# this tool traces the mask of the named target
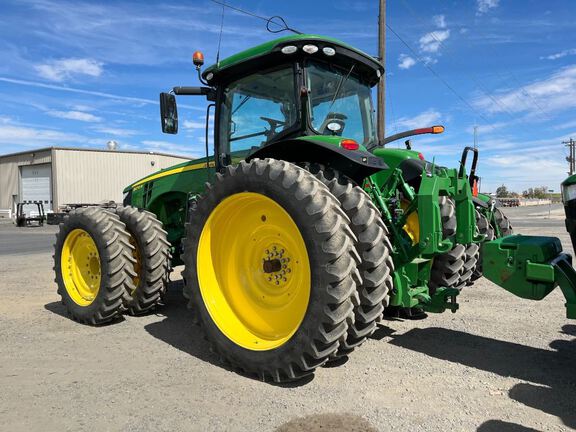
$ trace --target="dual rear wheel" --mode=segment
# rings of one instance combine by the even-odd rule
[[[167,288],[170,254],[165,232],[153,214],[130,207],[120,207],[112,210],[96,207],[87,207],[71,211],[60,226],[55,242],[54,267],[58,292],[67,311],[72,318],[80,322],[93,325],[106,323],[118,318],[125,311],[133,315],[143,313],[152,309],[159,303],[161,294]]]
[[[385,233],[367,201],[344,203],[363,197],[348,180],[321,179],[318,170],[315,176],[304,169],[283,161],[256,159],[228,167],[199,201],[186,228],[183,259],[184,263],[185,294],[195,318],[217,355],[236,369],[275,382],[290,381],[306,376],[331,359],[348,353],[374,331],[376,321],[380,318],[391,282],[391,262]],[[380,257],[371,259],[371,253]]]

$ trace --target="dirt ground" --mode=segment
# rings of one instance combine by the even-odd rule
[[[342,431],[562,431],[576,429],[576,323],[566,319],[561,292],[554,292],[541,303],[516,298],[483,279],[460,296],[460,312],[431,315],[422,321],[388,321],[340,367],[320,368],[312,379],[287,386],[269,385],[223,368],[192,325],[180,292],[180,281],[173,281],[166,306],[153,315],[130,318],[99,328],[80,325],[67,318],[55,290],[50,249],[54,227],[19,229],[3,223],[0,227],[0,430],[11,431]],[[508,209],[517,233],[561,236],[565,249],[572,253],[560,206],[554,206],[548,215],[548,207]]]

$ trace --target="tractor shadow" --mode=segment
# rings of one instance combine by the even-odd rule
[[[429,328],[425,329],[413,329],[402,335],[395,336],[389,343],[439,359],[461,364],[470,367],[497,374],[503,377],[511,377],[527,382],[514,385],[509,391],[510,398],[527,406],[560,418],[567,427],[576,429],[576,369],[574,365],[576,357],[576,340],[557,340],[550,343],[551,350],[536,348],[442,328]],[[519,425],[492,420],[480,426],[479,431],[528,431],[532,430]],[[576,337],[576,325],[564,325],[561,333]]]
[[[62,303],[61,301],[57,301],[49,303],[44,305],[44,309],[50,312],[67,319],[77,323],[71,316],[67,311],[66,307]],[[111,321],[97,326],[100,327],[105,327],[119,323],[125,321],[125,319],[122,315]],[[86,325],[85,323],[80,325]]]
[[[183,352],[215,366],[253,380],[260,381],[256,376],[245,374],[225,364],[212,352],[199,327],[193,323],[190,311],[187,307],[187,301],[182,295],[183,281],[172,281],[169,286],[165,296],[165,304],[155,314],[165,318],[161,320],[144,326],[145,330],[152,336]],[[309,376],[298,381],[287,383],[266,383],[274,386],[292,388],[304,385],[313,380],[313,376]]]

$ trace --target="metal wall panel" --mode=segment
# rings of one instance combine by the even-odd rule
[[[188,160],[187,158],[153,154],[93,151],[60,149],[54,149],[53,175],[55,187],[54,200],[54,208],[72,203],[97,203],[111,200],[121,203],[123,198],[122,190],[128,185],[139,179],[157,171]]]

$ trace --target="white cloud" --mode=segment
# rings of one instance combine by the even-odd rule
[[[576,108],[576,65],[564,68],[544,79],[516,89],[504,91],[494,95],[500,102],[499,104],[494,104],[492,99],[486,96],[481,97],[475,101],[475,105],[479,108],[491,113],[500,113],[504,111],[515,112],[526,112],[535,114],[544,109],[546,112],[553,111],[559,111]],[[524,101],[524,103],[517,103],[520,101]]]
[[[34,128],[8,124],[0,124],[0,143],[6,144],[26,146],[47,145],[60,145],[64,142],[75,142],[73,143],[85,142],[85,138],[75,134],[66,133],[55,130]]]
[[[576,48],[572,49],[569,49],[561,51],[557,53],[546,56],[543,56],[539,58],[541,59],[552,60],[556,60],[567,56],[576,55]]]
[[[110,127],[96,127],[92,129],[97,132],[101,133],[105,135],[111,135],[115,136],[128,137],[133,136],[138,134],[139,132],[134,130],[118,128]]]
[[[84,112],[80,111],[47,111],[47,114],[54,117],[60,118],[80,121],[87,122],[98,122],[102,121],[102,118],[89,113]]]
[[[477,15],[481,15],[486,13],[491,9],[493,9],[499,6],[499,0],[477,0]]]
[[[184,120],[182,123],[183,128],[192,130],[205,129],[205,122],[198,121]]]
[[[144,150],[160,152],[165,152],[178,154],[195,158],[202,157],[203,153],[191,151],[190,145],[183,145],[166,141],[150,140],[145,140],[140,143]]]
[[[51,81],[60,82],[74,77],[78,75],[87,75],[93,77],[97,77],[101,75],[103,71],[103,64],[92,59],[83,58],[69,58],[67,59],[55,60],[44,64],[36,65],[35,68],[38,74],[42,77]]]
[[[436,26],[443,29],[444,28],[446,28],[446,24],[445,15],[437,15],[433,17],[433,20]]]
[[[405,70],[409,69],[416,64],[416,60],[408,55],[402,54],[399,57],[399,62],[398,67],[401,69]]]
[[[416,116],[406,117],[399,118],[396,122],[395,126],[400,130],[407,130],[431,126],[437,124],[441,120],[442,116],[439,112],[433,109],[430,109]]]
[[[430,32],[426,34],[420,38],[420,49],[424,52],[432,53],[436,53],[440,48],[442,43],[449,38],[450,34],[450,29],[445,29],[447,30],[442,30]]]

